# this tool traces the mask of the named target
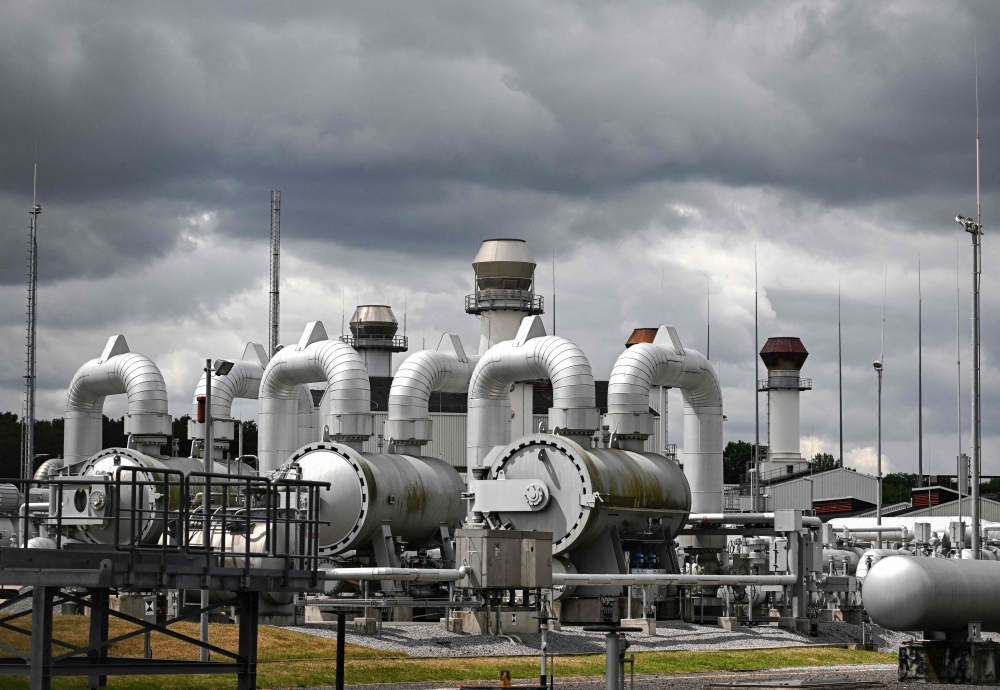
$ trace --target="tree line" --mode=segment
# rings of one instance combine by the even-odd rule
[[[15,478],[20,476],[22,423],[17,414],[3,411],[0,415],[0,477]],[[35,420],[35,468],[46,459],[62,457],[64,438],[64,418],[57,418],[50,420]],[[190,456],[191,442],[187,434],[189,414],[173,420],[172,433],[163,448],[163,454],[171,455],[176,441],[176,456]],[[124,417],[114,418],[102,416],[102,448],[127,447],[127,438],[124,429]],[[243,442],[245,455],[257,455],[257,424],[253,421],[243,421]],[[238,440],[230,442],[230,457],[236,457],[238,453]]]

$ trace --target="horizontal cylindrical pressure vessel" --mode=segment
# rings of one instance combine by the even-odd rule
[[[64,495],[73,489],[73,506],[77,514],[90,514],[95,522],[81,525],[81,534],[92,543],[114,544],[115,530],[113,497],[105,484],[105,480],[113,487],[120,468],[136,468],[135,472],[127,469],[120,473],[122,486],[117,498],[120,512],[119,540],[123,543],[130,541],[133,503],[131,484],[134,475],[137,487],[134,507],[136,511],[135,516],[139,526],[141,544],[157,544],[164,530],[162,516],[157,512],[166,508],[174,512],[172,519],[176,520],[181,499],[178,475],[169,475],[171,490],[167,497],[163,493],[164,470],[173,470],[185,474],[204,471],[204,460],[196,458],[150,456],[131,449],[110,448],[101,451],[87,460],[80,473],[82,479],[93,478],[94,484],[81,483],[75,489],[67,484],[63,488]],[[214,462],[214,473],[227,473],[227,464]],[[157,482],[157,487],[148,483]]]
[[[516,530],[552,532],[553,536],[553,556],[566,553],[614,527],[622,534],[630,530],[648,531],[650,518],[659,521],[666,539],[673,539],[684,526],[691,507],[691,491],[683,472],[675,462],[661,455],[612,449],[587,449],[569,438],[550,434],[532,434],[510,444],[501,452],[488,477],[496,480],[502,472],[505,479],[534,480],[545,484],[550,499],[541,510],[498,511],[501,521],[511,523]]]
[[[936,631],[947,632],[961,629],[971,622],[981,622],[983,631],[1000,631],[1000,562],[938,558],[885,558],[873,567],[864,581],[862,595],[865,608],[874,622],[887,629],[899,631]]]
[[[465,488],[462,478],[452,466],[437,458],[389,454],[361,453],[344,444],[323,442],[306,445],[292,455],[285,476],[330,483],[331,489],[320,491],[320,522],[319,544],[323,554],[335,554],[364,546],[379,533],[383,523],[388,523],[393,535],[412,545],[420,544],[435,536],[443,524],[453,530],[462,523],[466,512],[461,496]]]

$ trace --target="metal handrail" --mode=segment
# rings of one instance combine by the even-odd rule
[[[775,376],[758,380],[758,391],[779,390],[812,390],[812,378],[800,378],[796,376]]]
[[[339,337],[341,341],[353,347],[390,349],[397,351],[404,351],[408,349],[408,337],[399,335],[392,336],[384,335],[361,334],[357,335],[351,334],[346,334]]]
[[[465,302],[466,313],[477,313],[481,311],[499,309],[524,310],[534,314],[541,314],[544,310],[544,301],[543,297],[526,290],[492,288],[478,290],[472,294],[466,295]]]

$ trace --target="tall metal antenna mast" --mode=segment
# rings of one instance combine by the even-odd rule
[[[552,330],[552,334],[556,336],[556,291],[555,266],[554,247],[552,253]]]
[[[710,313],[710,279],[706,274],[707,284],[707,336],[706,355],[706,359],[710,360]]]
[[[752,507],[755,513],[759,510],[758,499],[760,478],[759,473],[760,469],[759,398],[759,362],[758,347],[759,343],[758,322],[758,284],[757,261],[757,250],[755,244],[754,253],[755,297],[755,326],[754,349],[755,375],[754,379],[755,399],[755,432],[754,463],[754,471],[751,479],[752,501]]]
[[[35,452],[35,404],[36,382],[36,329],[37,307],[37,218],[41,211],[41,207],[37,202],[37,161],[34,165],[33,180],[33,203],[30,211],[27,274],[27,323],[24,413],[22,420],[22,457],[21,478],[31,479],[34,471],[33,464]]]
[[[841,315],[841,288],[839,280],[838,283],[838,382],[839,404],[839,438],[840,452],[839,457],[840,463],[840,467],[843,467],[843,399],[842,374],[842,338]]]
[[[972,353],[972,365],[971,456],[972,484],[971,488],[972,510],[972,558],[978,560],[980,556],[980,514],[981,408],[980,391],[981,385],[980,306],[981,266],[982,259],[981,248],[982,229],[981,216],[979,107],[978,98],[978,49],[976,44],[976,66],[975,89],[976,113],[976,170],[977,216],[976,220],[958,215],[956,219],[972,237],[973,258]]]
[[[271,192],[271,227],[270,246],[271,256],[270,273],[269,328],[269,356],[272,357],[276,354],[279,343],[280,297],[279,293],[280,285],[280,217],[281,195],[280,189]]]
[[[923,486],[923,467],[922,458],[923,454],[922,415],[923,410],[922,405],[922,294],[921,271],[921,259],[918,253],[918,478],[917,476],[918,488]]]

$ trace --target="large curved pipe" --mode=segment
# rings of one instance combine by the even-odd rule
[[[437,351],[421,350],[407,357],[397,370],[390,389],[385,436],[395,447],[396,452],[411,455],[420,455],[422,446],[431,441],[433,426],[429,414],[429,402],[432,392],[466,393],[474,368],[480,359],[479,355],[467,356],[458,335],[446,333],[442,336]]]
[[[546,336],[539,316],[524,318],[515,340],[495,344],[483,355],[474,370],[469,384],[467,460],[470,472],[485,469],[485,460],[494,447],[510,443],[510,385],[518,381],[541,379],[551,379],[553,390],[553,405],[549,412],[549,426],[554,432],[569,435],[590,435],[599,427],[599,416],[595,401],[595,385],[591,365],[581,349],[566,338]]]
[[[259,453],[262,473],[276,470],[301,444],[298,398],[301,394],[301,384],[326,381],[328,385],[327,397],[331,402],[331,411],[326,420],[331,440],[337,440],[359,448],[362,441],[372,435],[372,423],[369,379],[362,358],[352,347],[340,341],[329,340],[322,323],[318,321],[308,324],[298,344],[281,350],[273,356],[264,371],[260,386],[260,422]]]
[[[233,362],[229,373],[223,376],[212,375],[212,416],[217,419],[227,419],[231,417],[233,400],[238,399],[258,399],[260,384],[268,358],[262,345],[249,342],[241,359]],[[297,418],[299,443],[296,447],[315,441],[314,406],[311,393],[307,386],[300,384],[297,396]],[[203,372],[196,386],[192,399],[191,418],[196,421],[199,417],[199,399],[205,396],[205,375]],[[204,438],[204,425],[199,423],[189,425],[189,434],[191,439],[200,440]],[[220,437],[217,429],[213,437],[218,441]]]
[[[267,359],[262,346],[249,342],[242,359],[233,362],[229,373],[223,376],[212,375],[212,416],[219,418],[230,418],[233,400],[238,398],[249,399],[258,399],[260,385]],[[203,372],[196,386],[192,400],[192,418],[198,418],[198,400],[206,395],[206,376]]]
[[[698,513],[715,513],[723,511],[723,436],[722,429],[723,409],[721,388],[714,369],[705,357],[696,351],[683,347],[672,326],[661,326],[653,343],[639,343],[625,350],[615,363],[609,380],[607,424],[623,448],[635,443],[641,451],[641,443],[653,433],[653,418],[649,411],[650,388],[655,385],[682,389],[684,401],[684,471],[691,485],[692,497],[692,511]]]
[[[65,465],[70,466],[88,458],[102,449],[102,419],[104,402],[107,395],[126,394],[128,399],[128,411],[125,422],[125,431],[129,434],[166,437],[172,434],[166,389],[163,377],[156,365],[148,357],[130,352],[123,335],[110,338],[101,356],[86,363],[76,372],[68,388],[65,421],[64,450]]]

